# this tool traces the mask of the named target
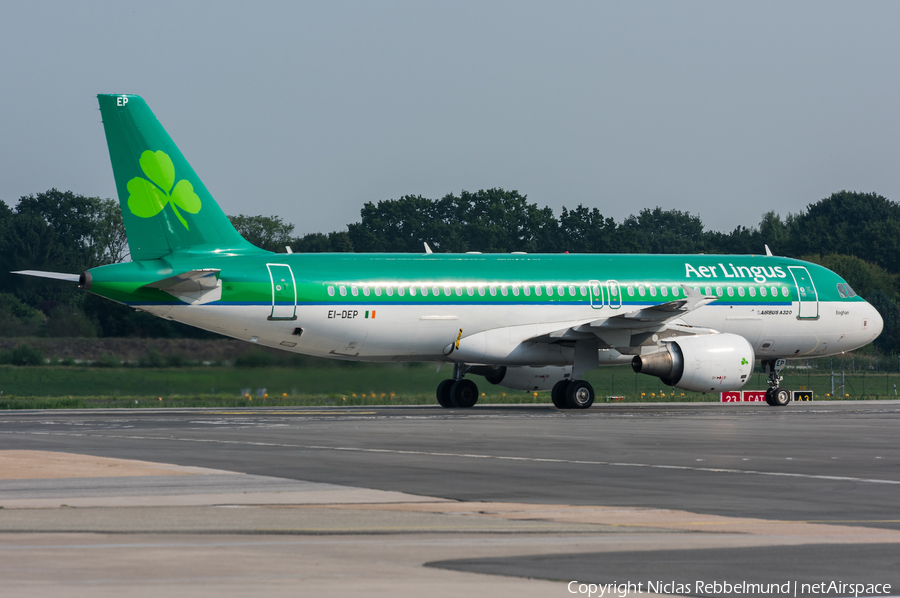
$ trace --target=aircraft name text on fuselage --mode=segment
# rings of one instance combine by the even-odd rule
[[[788,278],[782,267],[778,266],[773,267],[755,266],[735,266],[729,263],[727,268],[722,262],[717,265],[693,267],[690,263],[685,263],[685,274],[686,278],[690,278],[694,276],[698,278],[719,278],[717,270],[721,270],[722,278],[727,279],[751,279],[758,283],[766,283],[769,279],[782,278]]]

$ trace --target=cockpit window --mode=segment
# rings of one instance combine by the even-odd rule
[[[851,298],[857,296],[857,293],[851,288],[849,284],[845,283],[846,290],[849,297]]]
[[[837,289],[839,294],[841,298],[848,298],[847,292],[846,292],[844,284],[840,283],[837,284]]]

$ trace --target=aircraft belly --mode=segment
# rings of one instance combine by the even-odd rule
[[[345,305],[297,306],[297,320],[268,320],[272,308],[267,305],[233,305],[212,303],[204,305],[149,305],[136,307],[155,315],[235,338],[281,349],[305,354],[346,359],[375,360],[475,359],[480,354],[486,361],[509,362],[566,361],[558,352],[540,358],[534,350],[517,349],[509,336],[515,330],[584,318],[617,314],[612,310],[593,310],[589,306],[507,305]],[[748,307],[711,305],[684,316],[686,324],[737,334],[748,340],[759,358],[821,356],[852,350],[871,341],[871,334],[855,324],[867,315],[865,303],[820,302],[818,319],[800,320],[796,316],[799,305],[795,302],[791,307]],[[460,337],[462,351],[456,355],[444,354]],[[471,343],[489,343],[492,347],[474,348]],[[505,339],[500,348],[495,337]]]

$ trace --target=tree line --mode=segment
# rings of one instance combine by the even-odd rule
[[[437,252],[469,252],[672,253],[761,254],[767,244],[775,254],[817,262],[839,273],[882,313],[886,329],[875,345],[884,353],[900,353],[900,204],[876,194],[841,191],[808,206],[799,213],[781,216],[770,210],[756,226],[739,226],[727,233],[705,229],[699,216],[682,211],[645,208],[619,222],[594,207],[563,208],[558,217],[549,207],[540,207],[515,190],[490,189],[431,199],[419,195],[363,204],[359,222],[349,224],[346,231],[294,235],[294,225],[277,216],[245,215],[229,216],[238,231],[251,243],[269,251],[320,252],[422,252],[425,241]],[[75,272],[129,258],[118,202],[53,189],[21,198],[14,209],[0,202],[0,335],[103,336],[212,336],[204,332],[137,312],[52,281],[27,279],[9,274],[10,270],[27,269]]]

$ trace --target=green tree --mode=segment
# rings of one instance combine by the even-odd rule
[[[249,216],[242,214],[228,217],[234,227],[247,241],[264,250],[283,253],[288,245],[292,242],[293,224],[284,222],[279,216]]]
[[[664,211],[659,207],[652,209],[642,209],[637,216],[632,215],[625,219],[620,229],[623,234],[622,246],[630,252],[639,252],[659,254],[696,253],[705,251],[704,227],[699,217],[677,210]]]
[[[786,223],[789,239],[787,243],[790,255],[824,254],[835,253],[855,256],[879,265],[892,272],[897,272],[900,267],[900,205],[874,193],[863,193],[842,191],[807,207],[806,211]]]
[[[571,211],[563,206],[559,221],[559,249],[575,253],[613,253],[622,252],[623,248],[620,243],[618,226],[613,218],[604,217],[596,207],[591,209],[580,204]]]
[[[472,192],[462,191],[459,196],[449,194],[437,201],[418,196],[405,196],[398,199],[365,204],[361,212],[361,222],[348,225],[349,236],[354,250],[364,252],[390,251],[395,252],[424,252],[423,243],[427,242],[435,251],[450,252],[478,251],[482,252],[541,251],[555,251],[558,245],[558,224],[550,208],[540,208],[515,191],[491,189]]]
[[[291,246],[294,252],[303,253],[342,252],[353,252],[353,247],[349,235],[345,230],[341,232],[333,232],[328,234],[318,233],[312,233],[296,238],[292,241]]]

